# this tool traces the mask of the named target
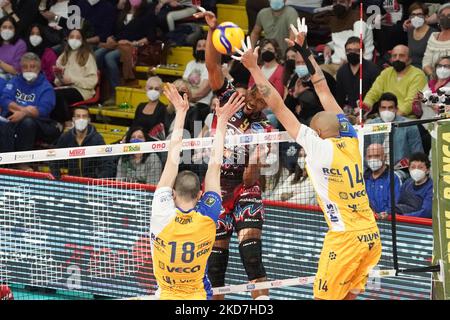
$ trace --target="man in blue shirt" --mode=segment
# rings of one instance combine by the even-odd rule
[[[396,207],[396,212],[403,215],[408,216],[426,218],[431,218],[432,216],[433,180],[429,177],[430,169],[430,161],[425,153],[414,153],[409,160],[409,171],[411,178],[409,179],[402,185]]]
[[[394,164],[397,164],[401,160],[410,157],[413,153],[420,152],[424,152],[420,133],[417,126],[409,126],[405,127],[397,128],[394,135]],[[380,98],[379,102],[379,117],[372,120],[367,121],[368,124],[378,123],[399,122],[407,121],[407,118],[397,115],[398,107],[397,97],[393,94],[388,92],[383,94]],[[365,147],[374,143],[387,144],[388,140],[387,134],[377,134],[373,135],[369,135],[365,140]]]
[[[383,146],[380,144],[372,144],[367,148],[366,157],[366,162],[369,168],[366,171],[364,175],[366,187],[366,191],[369,197],[370,205],[376,214],[380,215],[381,218],[384,218],[391,213],[391,203],[390,180],[389,169],[386,163],[386,158]],[[398,196],[400,187],[400,178],[394,173],[394,188],[396,197]]]
[[[41,63],[40,58],[35,54],[30,52],[23,55],[21,59],[21,67],[22,73],[10,80],[3,89],[0,101],[1,115],[8,121],[0,121],[0,148],[1,152],[8,152],[32,150],[36,140],[39,138],[49,142],[56,140],[60,133],[56,121],[50,119],[50,115],[55,106],[55,93],[53,88],[41,71]]]

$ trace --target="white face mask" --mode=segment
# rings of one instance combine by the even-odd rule
[[[68,43],[72,50],[76,50],[81,47],[82,43],[79,39],[70,39],[69,38]]]
[[[147,96],[151,102],[152,100],[153,102],[158,100],[160,96],[160,92],[156,90],[148,90],[147,92]]]
[[[411,19],[411,23],[414,28],[419,28],[423,26],[425,21],[425,19],[421,17],[416,16]]]
[[[442,80],[446,79],[450,77],[450,69],[444,67],[440,67],[436,69],[436,74],[438,78],[438,79]]]
[[[3,30],[2,30],[0,34],[3,40],[7,41],[14,37],[15,32],[9,29],[5,29]]]
[[[370,169],[375,172],[376,171],[380,169],[383,165],[383,161],[382,161],[378,159],[374,159],[372,160],[368,160],[367,163]]]
[[[305,169],[306,162],[305,157],[298,157],[297,164],[298,162],[298,166],[302,169]]]
[[[29,38],[31,45],[35,47],[41,44],[43,40],[41,36],[37,35],[31,35]]]
[[[37,77],[38,75],[34,72],[23,72],[22,75],[24,79],[28,82],[30,82],[34,81]]]
[[[78,131],[83,131],[87,128],[89,121],[88,119],[78,119],[74,120],[75,129]]]
[[[419,169],[412,169],[414,170],[410,170],[410,174],[412,179],[416,182],[418,182],[424,179],[426,175],[427,174],[423,171]]]
[[[99,2],[101,1],[99,0],[88,0],[88,2],[89,2],[91,6],[93,6]]]
[[[395,113],[391,111],[381,111],[380,114],[381,119],[385,122],[392,122],[395,118]]]

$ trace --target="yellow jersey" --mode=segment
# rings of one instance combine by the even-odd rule
[[[212,295],[212,289],[207,274],[207,263],[216,237],[216,222],[221,210],[222,202],[219,194],[212,192],[206,192],[198,203],[196,207],[186,212],[176,207],[174,202],[171,188],[163,187],[156,190],[153,197],[150,229],[151,237],[151,248],[154,274],[160,290],[160,299],[173,300],[197,300],[210,299]]]
[[[324,214],[330,231],[354,231],[367,229],[377,225],[366,192],[363,176],[362,160],[360,155],[358,138],[355,130],[343,113],[337,115],[340,125],[340,137],[327,139],[321,139],[315,131],[306,126],[302,125],[295,141],[304,148],[306,153],[306,168],[317,195],[318,202]]]

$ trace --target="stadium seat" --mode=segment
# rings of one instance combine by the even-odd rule
[[[83,105],[92,105],[98,103],[100,99],[100,95],[101,75],[100,71],[97,71],[98,80],[97,84],[95,88],[95,94],[92,98],[82,101],[72,104],[71,107],[75,107]]]

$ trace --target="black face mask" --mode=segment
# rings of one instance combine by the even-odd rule
[[[275,58],[275,54],[271,51],[267,51],[263,52],[261,56],[263,61],[266,62],[270,62],[274,60]]]
[[[450,18],[448,17],[443,17],[439,19],[439,24],[442,30],[443,29],[450,29]]]
[[[291,59],[289,59],[285,61],[285,69],[289,71],[293,71],[295,68],[295,60]]]
[[[195,50],[194,56],[196,60],[201,61],[205,61],[205,50],[197,50],[196,52]]]
[[[347,11],[347,7],[341,4],[337,4],[333,6],[333,11],[335,15],[339,18],[343,17],[346,13]]]
[[[360,55],[356,53],[352,52],[351,52],[346,55],[347,56],[347,60],[349,64],[354,65],[355,65],[359,64],[360,60]]]
[[[394,69],[398,72],[399,72],[403,71],[406,67],[406,63],[398,60],[393,62],[392,61],[392,65]]]

